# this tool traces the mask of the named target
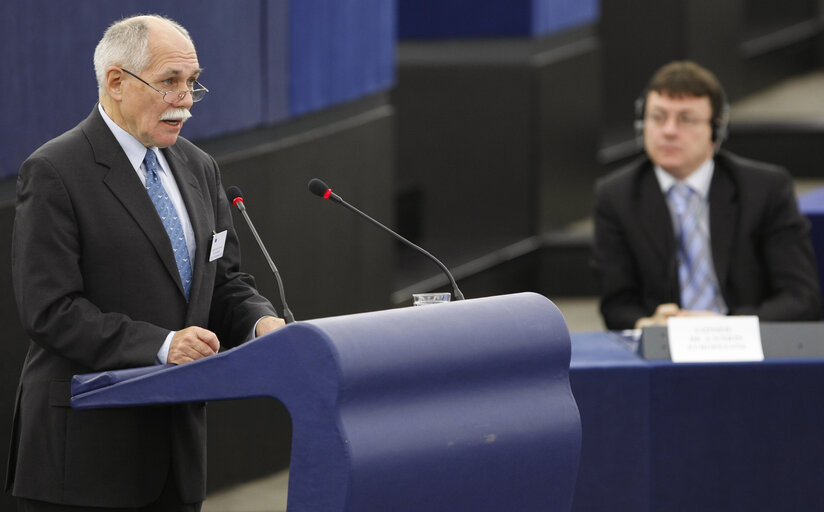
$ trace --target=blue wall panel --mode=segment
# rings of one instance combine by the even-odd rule
[[[320,108],[329,103],[338,103],[390,87],[394,80],[395,22],[395,3],[387,0],[301,0],[292,2],[290,9],[291,31],[290,48],[290,79],[291,115],[297,115]]]
[[[550,34],[571,27],[596,22],[600,13],[600,0],[533,0],[532,35],[540,36]]]
[[[480,38],[487,37],[539,37],[571,27],[597,21],[599,14],[600,0],[398,0],[399,22],[399,38],[406,39]]]
[[[91,53],[101,32],[107,24],[94,19],[91,6],[82,3],[58,2],[53,3],[42,0],[3,2],[0,6],[0,57],[3,63],[3,70],[0,75],[0,110],[2,117],[0,124],[0,176],[14,176],[26,155],[48,139],[71,127],[90,112],[96,99],[96,84],[91,64]],[[74,23],[66,23],[72,19],[83,20],[82,30]],[[78,62],[78,54],[88,55],[84,62]]]
[[[529,34],[531,30],[532,0],[398,0],[399,35],[400,39],[419,39],[460,38],[518,36]]]
[[[159,13],[175,19],[189,30],[197,47],[200,64],[205,68],[201,80],[211,91],[204,101],[192,109],[193,116],[182,132],[189,139],[206,138],[280,122],[292,116],[357,98],[391,87],[394,77],[395,25],[395,0],[182,0],[174,3],[163,0],[75,0],[68,2],[49,0],[6,0],[0,3],[0,57],[5,66],[0,76],[0,111],[4,116],[0,128],[0,178],[14,176],[23,160],[42,143],[79,123],[92,109],[98,97],[91,55],[106,26],[119,18],[140,13]]]
[[[263,89],[265,104],[264,119],[267,124],[272,124],[288,118],[290,109],[289,102],[289,40],[291,32],[289,21],[289,0],[284,0],[263,2],[263,11],[261,17],[265,24],[264,33],[265,40],[263,46],[265,54],[263,60],[266,64],[265,74],[261,85]]]
[[[146,6],[152,11],[168,15],[186,27],[195,42],[200,65],[204,68],[201,81],[211,91],[203,101],[192,108],[193,118],[188,122],[182,134],[188,138],[205,138],[240,130],[263,124],[265,120],[263,78],[266,68],[264,48],[265,34],[265,23],[260,17],[263,0],[235,0],[228,2],[217,0],[204,0],[173,3],[161,0],[143,1],[138,4]]]

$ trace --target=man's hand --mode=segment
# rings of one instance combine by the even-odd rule
[[[724,316],[719,313],[711,311],[699,310],[681,310],[678,316],[690,316],[694,317],[703,316]]]
[[[167,363],[178,364],[183,364],[216,354],[220,348],[220,344],[216,334],[208,330],[196,326],[192,326],[176,332],[172,338],[167,359]]]
[[[678,305],[674,303],[665,303],[658,306],[652,316],[639,318],[636,322],[635,329],[640,329],[644,327],[655,326],[665,326],[669,317],[681,315],[682,311]]]
[[[643,317],[637,320],[635,325],[635,329],[640,329],[644,327],[655,326],[663,326],[667,325],[667,320],[671,317],[677,316],[682,317],[691,316],[689,317],[706,316],[721,316],[720,314],[709,311],[687,310],[681,309],[676,303],[666,303],[658,306],[652,317]]]
[[[257,324],[256,329],[256,336],[258,337],[275,330],[281,327],[285,326],[285,321],[280,318],[270,316],[266,316],[261,319]]]

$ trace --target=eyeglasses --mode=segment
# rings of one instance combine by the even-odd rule
[[[707,118],[701,118],[687,112],[679,112],[674,117],[676,126],[680,129],[692,129],[711,120]],[[669,119],[669,113],[658,111],[653,111],[646,114],[646,119],[656,126],[657,128],[661,128],[665,126]]]
[[[187,93],[190,94],[193,102],[198,102],[202,100],[209,91],[206,87],[201,84],[196,80],[193,82],[200,88],[184,90],[161,91],[144,80],[134,73],[124,68],[121,68],[122,71],[136,78],[151,88],[158,92],[162,96],[164,101],[169,104],[174,104],[184,99]],[[173,96],[166,96],[170,94]]]

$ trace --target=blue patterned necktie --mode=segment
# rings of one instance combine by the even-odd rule
[[[192,267],[183,229],[177,212],[158,176],[159,165],[157,157],[152,149],[147,149],[143,162],[146,168],[146,189],[150,198],[158,213],[171,242],[177,267],[182,281],[186,298],[188,302],[192,279]]]
[[[712,311],[724,314],[726,309],[719,291],[712,261],[708,227],[700,221],[702,212],[706,205],[700,195],[687,185],[679,182],[672,186],[669,192],[670,199],[675,210],[678,242],[679,279],[681,290],[681,302],[682,308],[690,310]]]

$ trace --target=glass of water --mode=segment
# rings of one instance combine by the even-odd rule
[[[451,293],[447,292],[439,292],[435,293],[421,293],[413,294],[413,306],[419,306],[437,304],[446,303],[451,301]]]

